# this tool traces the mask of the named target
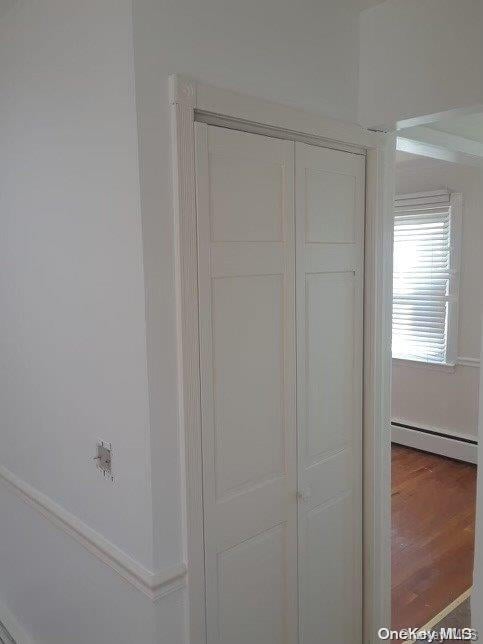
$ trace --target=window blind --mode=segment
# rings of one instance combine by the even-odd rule
[[[449,306],[451,290],[452,232],[450,194],[444,191],[421,194],[397,196],[395,203],[393,304],[393,357],[435,363],[447,363]]]

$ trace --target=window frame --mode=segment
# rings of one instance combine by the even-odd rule
[[[458,359],[459,321],[459,304],[461,273],[462,221],[463,209],[463,195],[459,192],[451,192],[447,190],[440,190],[396,195],[395,204],[398,200],[411,199],[428,199],[428,204],[435,195],[445,193],[449,196],[450,222],[450,270],[447,317],[446,346],[445,359],[443,363],[424,359],[420,359],[398,356],[391,356],[394,364],[429,368],[454,372]]]

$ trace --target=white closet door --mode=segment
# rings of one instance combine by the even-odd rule
[[[297,567],[295,297],[295,262],[293,168],[294,143],[196,123],[198,214],[200,327],[202,392],[202,443],[204,474],[204,515],[207,625],[208,644],[297,644]]]
[[[297,279],[297,374],[298,472],[301,497],[299,508],[300,644],[361,644],[362,554],[362,426],[363,246],[365,162],[362,156],[296,143],[296,181]]]

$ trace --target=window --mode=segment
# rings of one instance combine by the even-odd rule
[[[461,236],[461,194],[451,194],[446,191],[396,196],[395,203],[393,307],[393,358],[440,364],[455,364],[457,355],[457,334],[459,271]]]

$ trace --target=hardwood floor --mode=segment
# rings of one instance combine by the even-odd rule
[[[392,453],[392,628],[422,627],[472,585],[476,486],[476,466],[393,444]]]

